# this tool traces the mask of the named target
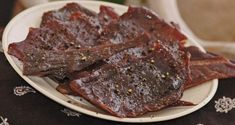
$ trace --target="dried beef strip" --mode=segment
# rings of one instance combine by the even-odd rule
[[[55,11],[51,11],[44,13],[42,18],[41,27],[42,27],[51,21],[57,21],[61,23],[66,23],[73,21],[78,18],[86,18],[86,20],[92,24],[93,24],[95,28],[101,32],[103,29],[103,27],[107,25],[114,20],[116,20],[120,17],[119,16],[114,10],[112,7],[110,7],[102,5],[100,7],[100,11],[98,14],[92,11],[87,9],[76,3],[69,3],[62,8],[60,9]],[[78,27],[81,24],[77,24]]]
[[[150,111],[156,111],[168,106],[174,103],[181,98],[183,90],[184,84],[188,79],[187,67],[187,63],[181,63],[188,60],[185,57],[185,60],[174,60],[171,55],[165,50],[163,49],[159,51],[155,51],[149,55],[145,58],[133,60],[131,61],[121,62],[114,64],[108,64],[103,66],[99,69],[94,71],[90,74],[86,76],[73,81],[70,84],[72,90],[99,107],[118,117],[133,117],[138,116]]]
[[[183,50],[182,52],[184,41],[186,38],[184,35],[179,32],[176,28],[171,26],[159,18],[157,14],[145,8],[141,7],[129,7],[128,11],[122,15],[120,17],[117,21],[113,21],[108,25],[106,26],[101,34],[101,36],[99,40],[100,43],[103,43],[107,41],[111,42],[115,44],[122,42],[134,37],[143,32],[147,32],[150,36],[149,46],[146,46],[129,49],[112,57],[109,62],[114,63],[117,61],[121,60],[126,56],[131,55],[127,58],[139,58],[148,55],[149,51],[152,51],[153,48],[150,48],[156,44],[161,44],[165,46],[163,47],[174,53],[174,58],[181,58],[181,55],[185,55],[184,54]]]
[[[229,60],[221,56],[218,56],[218,55],[206,52],[206,53],[199,50],[199,48],[192,46],[191,47],[187,47],[186,49],[191,55],[190,64],[191,76],[190,74],[192,81],[186,84],[185,89],[190,88],[195,86],[206,82],[213,79],[219,79],[224,78],[235,77],[235,64],[233,63]]]
[[[101,26],[105,26],[109,24],[113,21],[114,21],[118,20],[119,16],[114,10],[112,7],[101,5],[100,8],[100,12],[98,14],[98,19],[100,23]]]
[[[123,41],[121,40],[127,40],[133,37],[135,37],[142,32],[147,32],[152,35],[151,36],[151,41],[155,43],[163,44],[163,40],[165,43],[164,48],[173,53],[173,57],[181,59],[182,55],[185,53],[181,52],[177,52],[181,50],[179,50],[179,43],[182,44],[180,41],[185,39],[184,35],[180,34],[177,30],[164,22],[158,18],[158,16],[154,13],[145,8],[130,7],[128,11],[129,12],[124,13],[117,21],[112,21],[103,31],[100,39],[101,43],[105,43],[106,41],[117,44],[118,43],[122,43]],[[128,49],[122,52],[116,54],[109,58],[103,61],[106,63],[111,64],[112,64],[125,61],[127,60],[131,60],[145,57],[147,55],[154,50],[153,46],[155,45],[151,44],[147,46],[141,46],[133,48]],[[166,30],[170,31],[169,34],[165,32],[166,39],[165,37],[165,41],[162,37],[160,43],[160,37],[157,37],[159,31],[163,34],[165,33],[161,31],[162,30]],[[153,32],[152,29],[150,32],[148,25],[150,25],[150,23],[153,29],[157,23],[155,30],[156,28],[157,30]],[[171,36],[176,35],[176,36],[168,39],[168,34],[173,35]],[[76,72],[77,73],[73,73],[73,75],[80,74]],[[74,80],[73,76],[70,80]],[[151,19],[149,19],[151,14]],[[159,41],[155,41],[153,40],[158,40]]]
[[[62,27],[57,27],[60,26],[58,23],[52,23],[52,25],[50,25],[50,28],[46,27],[40,28],[30,28],[27,36],[26,39],[20,42],[10,44],[8,48],[8,52],[9,54],[14,56],[19,59],[22,60],[25,55],[25,53],[24,51],[30,48],[36,48],[42,50],[51,50],[66,49],[67,47],[66,43],[67,44],[73,43],[76,39],[73,35],[68,32],[65,32],[64,28]]]
[[[75,13],[79,12],[89,17],[91,17],[95,18],[97,15],[96,13],[92,11],[87,9],[76,3],[69,3],[65,5],[65,6],[58,10],[55,10],[49,11],[43,14],[42,18],[41,27],[42,27],[48,22],[53,21],[51,20],[65,22],[70,20],[71,19],[71,15]]]
[[[113,55],[126,49],[135,47],[144,44],[146,44],[149,40],[147,35],[143,34],[138,37],[131,40],[127,42],[118,44],[113,44],[101,45],[91,48],[82,48],[78,50],[76,49],[64,51],[43,51],[36,49],[29,49],[25,50],[26,54],[26,55],[23,62],[23,74],[26,75],[37,75],[41,76],[52,75],[56,72],[60,71],[62,74],[66,74],[81,70],[91,65],[100,60],[103,60],[108,58]]]

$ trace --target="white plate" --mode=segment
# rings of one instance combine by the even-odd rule
[[[208,103],[215,93],[218,85],[218,81],[214,80],[202,85],[195,87],[184,92],[183,100],[189,101],[199,105],[194,106],[184,107],[177,107],[165,109],[157,112],[152,112],[147,114],[140,117],[132,118],[120,118],[116,117],[104,112],[98,108],[95,107],[89,103],[85,101],[79,101],[78,97],[73,97],[61,94],[54,89],[58,84],[47,78],[34,77],[30,77],[22,75],[22,66],[21,62],[14,57],[7,54],[8,46],[10,43],[19,41],[24,40],[28,33],[29,27],[38,27],[41,21],[41,17],[43,13],[49,10],[57,9],[62,7],[67,3],[72,1],[61,1],[57,2],[49,3],[37,6],[26,10],[18,15],[12,19],[5,29],[2,42],[5,55],[12,66],[19,75],[32,86],[39,91],[48,97],[57,102],[67,107],[88,115],[104,119],[123,122],[154,122],[167,120],[177,118],[186,115],[195,111],[199,109]],[[111,6],[120,14],[124,13],[127,9],[126,6],[103,2],[93,1],[75,1],[73,2],[77,2],[87,8],[97,12],[99,11],[99,7],[101,4]],[[189,44],[196,45],[200,47],[197,43],[192,40],[189,40]],[[71,103],[67,102],[71,100]]]

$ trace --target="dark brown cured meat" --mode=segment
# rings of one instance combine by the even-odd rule
[[[90,47],[102,44],[97,42],[97,40],[99,37],[100,27],[100,23],[104,24],[108,24],[108,22],[103,22],[102,18],[107,18],[111,20],[117,19],[118,15],[113,11],[111,7],[103,6],[100,7],[100,11],[99,15],[75,3],[71,3],[60,9],[56,11],[51,11],[44,14],[42,20],[41,28],[31,28],[27,37],[24,41],[18,43],[14,43],[9,46],[8,53],[16,57],[21,60],[29,53],[24,52],[29,49],[37,51],[61,51],[72,49],[79,49],[85,47]],[[60,69],[57,73],[56,78],[60,79],[66,77],[61,75],[65,74]],[[42,74],[37,74],[40,75]]]
[[[49,11],[43,14],[42,18],[41,27],[42,27],[49,22],[53,20],[55,21],[59,21],[63,22],[70,21],[71,17],[71,15],[78,12],[87,16],[88,17],[93,18],[91,17],[95,18],[97,15],[96,13],[92,11],[87,9],[76,3],[69,3],[67,4],[62,8],[58,10],[53,11]]]
[[[150,111],[156,111],[166,107],[174,103],[181,98],[183,92],[184,84],[188,79],[187,66],[181,61],[187,61],[187,57],[185,60],[174,60],[166,50],[162,49],[161,50],[152,52],[148,57],[140,59],[125,62],[121,62],[114,64],[108,64],[93,72],[87,76],[73,81],[70,83],[71,89],[92,103],[107,111],[116,116],[121,117],[133,117],[138,116]]]
[[[42,19],[41,26],[45,26],[43,25],[52,20],[54,20],[64,22],[69,21],[71,20],[71,16],[74,14],[79,13],[90,18],[93,18],[94,20],[98,18],[98,19],[101,24],[102,25],[106,25],[113,20],[115,20],[119,18],[119,16],[114,10],[112,7],[101,5],[100,7],[100,11],[98,14],[92,11],[87,9],[76,3],[68,3],[62,8],[58,10],[54,11],[49,11],[43,14]]]
[[[61,50],[74,49],[78,49],[82,47],[87,47],[99,45],[100,43],[96,42],[99,36],[99,29],[97,29],[97,25],[102,22],[104,17],[106,17],[111,20],[112,18],[115,19],[119,16],[113,12],[111,7],[101,6],[99,15],[75,3],[71,3],[60,9],[56,11],[51,11],[44,14],[42,20],[41,28],[31,28],[27,37],[24,41],[18,43],[14,43],[9,46],[9,54],[13,55],[19,59],[22,60],[26,54],[24,50],[30,47],[33,49],[49,50],[56,50],[54,51]]]
[[[77,71],[79,71],[97,62],[97,61],[106,59],[113,55],[126,49],[131,48],[145,44],[149,41],[148,37],[145,33],[136,38],[124,43],[116,44],[99,45],[92,48],[82,48],[78,50],[77,49],[64,51],[48,51],[46,50],[42,51],[35,48],[35,49],[30,48],[30,49],[25,50],[26,55],[23,60],[23,74],[26,75],[37,75],[41,76],[52,75],[56,73],[60,72],[62,76]]]
[[[66,22],[61,22],[63,23],[53,20],[47,20],[47,24],[46,22],[43,27],[39,28],[30,28],[29,33],[24,41],[18,43],[14,43],[9,46],[9,54],[16,56],[19,59],[21,59],[23,54],[24,54],[24,49],[26,49],[31,45],[36,48],[38,48],[44,50],[59,50],[74,49],[78,49],[82,47],[88,47],[97,45],[100,44],[96,42],[99,37],[98,29],[96,28],[94,24],[90,22],[87,18],[83,18],[80,16],[73,20],[74,21]]]
[[[93,46],[100,44],[96,42],[99,36],[99,33],[97,27],[98,22],[94,22],[94,20],[98,20],[97,14],[83,7],[76,3],[69,3],[63,8],[56,11],[50,11],[44,14],[42,18],[42,22],[43,28],[30,28],[29,33],[24,41],[18,43],[14,43],[10,45],[9,49],[9,53],[15,56],[19,59],[22,57],[24,48],[27,48],[28,44],[31,44],[37,48],[40,48],[44,50],[52,50],[50,49],[59,50],[63,50],[71,48],[74,49],[78,49],[82,47],[86,47]],[[104,17],[106,17],[111,20],[112,18],[115,19],[119,16],[113,12],[112,8],[104,6],[100,6],[101,12],[99,13],[100,23]],[[91,16],[93,19],[93,21],[90,20]]]
[[[120,17],[119,16],[114,10],[112,7],[110,7],[102,5],[100,7],[100,11],[98,14],[92,11],[87,9],[76,3],[70,3],[60,9],[55,11],[51,11],[44,13],[42,18],[41,27],[42,27],[47,24],[47,22],[53,21],[57,21],[61,23],[70,22],[75,19],[80,17],[85,18],[96,28],[96,30],[102,31],[104,26],[109,24],[111,21],[116,20]],[[78,25],[79,27],[79,24]]]
[[[158,43],[159,43],[165,46],[163,47],[169,50],[167,51],[172,51],[174,58],[181,58],[181,55],[185,54],[184,53],[184,52],[180,50],[183,48],[184,40],[187,38],[182,34],[175,28],[164,22],[163,20],[159,19],[158,15],[155,13],[145,8],[141,7],[129,7],[128,11],[121,16],[118,20],[113,21],[108,25],[106,26],[101,34],[101,38],[99,40],[100,43],[104,43],[105,41],[109,41],[115,44],[122,42],[134,37],[138,36],[140,33],[145,32],[149,33],[151,38],[150,37],[151,41],[149,42],[149,46],[145,47],[139,47],[130,49],[118,54],[109,59],[111,61],[110,62],[114,63],[115,61],[122,60],[124,56],[130,56],[127,58],[138,58],[143,57],[147,55],[149,50],[151,51],[152,50],[151,46]]]
[[[64,7],[56,11],[50,11],[44,14],[42,18],[41,28],[31,28],[27,37],[24,41],[18,43],[14,43],[10,45],[9,49],[9,53],[15,56],[19,59],[21,59],[23,54],[23,49],[27,48],[28,44],[31,44],[37,48],[48,50],[54,49],[55,50],[64,50],[70,48],[74,49],[74,47],[78,49],[82,47],[94,46],[100,44],[96,42],[99,37],[99,29],[97,29],[98,17],[96,13],[85,8],[76,3],[69,3]],[[109,19],[116,19],[118,15],[113,12],[111,8],[105,6],[101,6],[101,11],[99,14],[101,19],[100,22],[102,21],[102,17],[106,17]]]
[[[182,106],[195,106],[197,104],[194,104],[191,102],[179,100],[178,101],[170,105],[169,107],[173,107]]]
[[[143,8],[129,8],[128,12],[121,16],[117,22],[111,22],[104,30],[103,35],[104,37],[100,40],[108,40],[115,44],[120,43],[124,40],[138,36],[139,33],[146,32],[153,34],[152,36],[158,36],[160,32],[164,35],[162,36],[152,38],[153,44],[145,47],[144,46],[124,51],[113,56],[107,61],[108,65],[103,66],[98,70],[94,71],[87,76],[73,81],[70,85],[73,92],[81,95],[92,103],[113,114],[120,117],[132,117],[140,115],[150,111],[155,111],[171,105],[181,98],[183,83],[188,80],[187,67],[188,63],[177,63],[178,61],[182,61],[183,52],[178,52],[182,45],[181,41],[186,38],[178,32],[178,31],[167,24],[158,19],[158,17],[150,11]],[[152,68],[158,68],[150,70],[148,66],[149,62],[142,62],[144,57],[149,56],[149,53],[145,54],[147,50],[155,51],[156,48],[160,53],[152,57],[155,59],[147,61],[158,62]],[[160,64],[164,63],[165,66],[170,65],[181,67],[182,72],[174,71],[170,73],[165,69],[160,68],[165,67]],[[167,73],[172,75],[169,81],[168,81],[163,78],[160,81],[156,80],[156,75],[161,77],[167,77]],[[168,86],[179,85],[174,90]],[[133,70],[130,74],[126,73],[129,69]],[[156,45],[158,46],[154,49],[149,47]],[[149,26],[154,26],[150,28],[156,28],[149,31]],[[168,57],[169,61],[162,61]],[[144,75],[139,73],[146,73],[148,77]],[[156,23],[160,23],[156,27],[155,26]],[[161,32],[163,30],[169,32]],[[139,66],[144,66],[141,68],[137,67]]]
[[[104,39],[112,39],[113,44],[114,43],[119,43],[128,39],[134,37],[140,33],[138,32],[144,32],[142,31],[148,32],[152,34],[152,41],[154,42],[158,40],[165,44],[166,44],[165,41],[169,42],[171,41],[175,42],[179,42],[183,44],[186,37],[182,34],[175,28],[166,23],[158,17],[159,16],[155,13],[146,8],[140,7],[129,7],[128,11],[125,13],[116,21],[111,22],[111,24],[105,28],[102,34],[103,38],[99,39],[101,40],[108,41]]]
[[[148,31],[148,27],[141,27],[147,22],[137,21],[146,17],[147,14],[152,14],[153,18],[159,18],[151,12],[143,8],[131,8],[140,11],[139,17],[131,17],[134,19],[130,20],[126,19],[128,17],[122,18],[123,16],[117,21],[111,22],[105,29],[103,33],[103,38],[101,38],[101,43],[105,43],[104,39],[116,44],[121,43],[124,41],[137,36],[142,32],[147,32],[154,35],[154,33]],[[180,40],[185,38],[182,34],[179,38],[175,38],[165,39],[161,38],[164,42],[168,42],[168,44],[164,43],[164,47],[162,42],[157,41],[156,44],[151,44],[147,46],[143,46],[132,48],[116,54],[104,61],[109,64],[113,65],[121,63],[122,64],[143,58],[149,55],[155,49],[153,46],[158,44],[162,47],[155,48],[158,50],[162,49],[167,54],[162,56],[170,58],[174,58],[170,61],[177,63],[172,60],[182,60],[183,52],[178,52],[180,44],[181,46]],[[80,92],[84,90],[89,91],[89,86],[83,85],[85,86],[78,86],[73,82],[70,84],[74,91],[72,93],[70,89],[63,87],[64,85],[59,86],[58,89],[61,92],[68,94],[79,94],[85,98],[89,100],[97,106],[97,99],[93,98],[94,95],[84,92]],[[144,108],[136,107],[141,110],[138,111],[129,111],[124,109],[120,109],[122,113],[120,114],[114,111],[110,111],[110,109],[109,105],[100,104],[104,102],[98,102],[98,105],[115,115],[121,117],[132,117],[143,114],[149,110]],[[165,100],[160,100],[159,103],[166,103],[160,106],[150,107],[153,108],[148,111],[153,111],[161,109],[168,106],[176,100],[171,99],[175,97],[174,93],[171,97],[167,97],[167,94],[166,94]],[[171,31],[178,31],[164,22],[161,22],[164,24],[158,24],[158,30],[161,30],[161,28],[172,28]],[[125,16],[132,15],[136,12],[130,11],[132,12],[128,12],[124,14]],[[102,74],[95,80],[99,80],[106,74]],[[145,21],[147,21],[154,25],[154,20],[149,20],[149,19]],[[138,25],[129,26],[134,22],[138,22]],[[184,75],[184,79],[186,82],[187,74],[187,70]],[[102,85],[103,81],[97,84],[101,84],[100,89],[102,87],[106,88],[107,87]],[[168,32],[172,35],[179,34],[174,32]],[[98,90],[104,92],[113,93],[110,91]],[[184,63],[184,68],[183,69],[187,68],[187,64]],[[155,43],[153,40],[159,39],[155,37],[151,41]],[[96,84],[98,83],[89,82],[88,84]],[[112,67],[113,69],[119,70],[118,68]],[[140,81],[136,80],[137,85]],[[101,70],[109,70],[107,69],[102,69],[102,66]],[[101,96],[100,96],[100,98],[106,98]],[[166,98],[169,99],[167,103]],[[93,79],[88,77],[87,79]],[[143,12],[145,14],[140,14]],[[120,77],[119,81],[122,79]],[[112,84],[111,82],[107,84]],[[180,78],[179,76],[176,78]],[[136,29],[132,28],[135,27]],[[134,33],[134,35],[131,34]],[[77,79],[80,80],[80,78]],[[86,74],[87,75],[90,73]]]
[[[28,49],[29,48],[36,48],[42,50],[51,50],[66,49],[68,45],[76,40],[76,39],[72,34],[68,32],[64,32],[64,30],[62,26],[57,23],[51,23],[50,27],[36,28],[31,28],[29,29],[29,33],[26,38],[26,39],[21,42],[13,43],[9,45],[8,52],[10,54],[21,60],[22,60],[26,53],[24,51]]]
[[[191,55],[190,64],[190,68],[191,72],[190,76],[192,80],[188,83],[186,84],[185,89],[190,88],[195,86],[206,82],[207,81],[218,78],[219,79],[224,78],[235,77],[235,64],[233,63],[229,60],[221,56],[216,55],[211,53],[206,52],[208,53],[203,52],[198,48],[194,46],[190,46],[190,47],[185,48]]]
[[[185,36],[181,34],[173,27],[172,27],[166,23],[159,19],[157,15],[151,11],[145,8],[131,7],[130,7],[128,11],[129,12],[124,13],[120,18],[114,18],[117,20],[112,20],[107,27],[104,27],[104,31],[102,33],[101,39],[98,41],[102,41],[99,43],[105,43],[107,39],[109,43],[110,42],[116,44],[137,36],[141,33],[143,32],[147,32],[152,35],[151,36],[152,43],[157,41],[157,43],[164,41],[168,50],[173,52],[174,54],[175,52],[174,57],[178,58],[182,58],[179,56],[184,52],[177,52],[179,51],[179,47],[178,43],[182,44],[181,41],[185,39]],[[154,49],[150,47],[154,45],[152,45],[152,44],[148,46],[141,46],[134,48],[132,48],[116,54],[103,62],[109,63],[115,63],[126,60],[132,60],[138,58],[142,58],[149,54],[149,50],[150,52]],[[166,37],[165,38],[165,39],[158,37],[159,33],[164,34],[161,30],[167,30],[169,34],[164,33]],[[76,76],[77,72],[72,74]],[[104,9],[107,10],[111,10],[108,8]],[[168,35],[170,34],[171,38],[170,39]],[[158,30],[155,32],[154,28]],[[149,31],[150,28],[152,28],[153,29]],[[74,79],[73,77],[69,79]],[[149,25],[153,26],[149,27]],[[102,8],[101,11],[102,13]],[[154,25],[157,24],[156,26]]]
[[[130,7],[128,12],[123,15],[119,18],[116,17],[118,16],[108,16],[111,17],[115,17],[113,21],[109,22],[111,23],[105,27],[104,26],[104,31],[102,32],[103,36],[101,38],[98,42],[99,43],[103,43],[108,42],[105,40],[109,40],[107,41],[112,43],[116,43],[124,42],[121,40],[128,40],[133,38],[137,36],[143,32],[148,32],[154,36],[160,35],[152,29],[150,33],[149,28],[145,23],[149,24],[150,25],[156,25],[154,24],[159,23],[157,26],[159,31],[168,29],[169,33],[173,33],[179,37],[168,39],[165,38],[166,43],[170,44],[171,45],[166,45],[168,49],[169,50],[174,52],[172,53],[177,53],[179,54],[174,54],[176,58],[177,57],[182,58],[178,56],[181,54],[178,51],[178,41],[185,39],[185,36],[175,31],[177,31],[177,30],[166,23],[161,21],[157,16],[157,15],[148,10],[144,8],[140,8]],[[119,53],[113,56],[106,60],[103,60],[107,63],[115,63],[124,60],[130,60],[132,59],[146,57],[144,56],[148,55],[149,51],[152,51],[151,45],[147,46],[142,46],[134,48],[129,49],[125,51]],[[111,12],[107,12],[108,10],[112,10],[113,9],[104,6],[102,7],[101,5],[100,13],[107,13],[110,15],[116,15]],[[163,34],[167,37],[167,33],[162,32],[162,35]],[[152,41],[157,39],[160,40],[158,38],[154,37]],[[151,15],[153,19],[149,19],[149,15]],[[139,16],[132,16],[136,14],[139,14]],[[113,40],[118,38],[118,41]],[[141,19],[144,21],[137,21]],[[128,35],[130,34],[135,34],[133,35]],[[174,46],[174,48],[172,47],[170,46]],[[137,24],[132,24],[135,23]]]
[[[100,11],[98,14],[85,8],[80,5],[76,3],[70,3],[68,4],[62,8],[56,11],[50,11],[43,14],[42,20],[41,27],[51,25],[51,22],[58,23],[63,27],[66,32],[69,32],[75,36],[77,40],[77,42],[86,46],[93,46],[99,44],[101,44],[96,42],[98,38],[100,33],[105,25],[110,24],[108,23],[112,21],[118,19],[119,16],[113,10],[113,8],[106,6],[100,6]],[[76,45],[79,46],[81,45]]]
[[[81,24],[79,27],[80,31],[77,31],[79,29],[75,29],[76,31],[67,30],[66,25],[62,24],[59,23],[55,21],[52,21],[45,24],[48,25],[41,28],[30,28],[29,33],[24,41],[16,43],[10,44],[8,52],[9,52],[9,54],[13,55],[19,59],[22,59],[21,55],[25,54],[24,50],[30,47],[30,46],[36,48],[43,50],[55,50],[78,49],[82,47],[87,47],[91,46],[98,45],[98,43],[94,42],[99,38],[98,31],[94,30],[90,25],[81,25],[87,23],[86,21],[80,22],[82,23],[76,22],[77,23]],[[72,29],[74,25],[71,24],[70,26]]]
[[[99,43],[105,43],[105,41],[103,40],[109,40],[109,42],[115,43],[124,42],[120,40],[127,40],[131,38],[137,36],[142,32],[148,31],[148,27],[142,28],[143,30],[138,31],[137,29],[139,28],[141,29],[140,25],[141,26],[145,25],[146,22],[142,21],[144,22],[138,21],[143,18],[148,20],[145,20],[151,23],[149,24],[153,24],[157,22],[153,20],[149,20],[146,16],[148,15],[152,15],[154,19],[158,19],[157,15],[148,10],[144,8],[136,8],[132,7],[131,9],[130,7],[128,12],[124,14],[126,16],[120,16],[122,17],[117,19],[119,20],[113,20],[106,28],[105,26],[105,31],[102,32],[103,36],[104,39],[100,39],[102,42]],[[153,45],[148,45],[150,46],[142,46],[134,48],[131,48],[122,52],[116,54],[106,60],[103,60],[107,63],[116,63],[125,60],[132,60],[138,58],[142,58],[146,56],[150,52],[154,50],[152,49],[154,48],[148,47]],[[183,53],[176,52],[178,51],[178,44],[177,42],[184,39],[186,37],[185,36],[175,31],[177,31],[177,30],[164,22],[162,22],[163,24],[158,23],[158,27],[162,27],[166,28],[171,29],[169,33],[173,33],[170,35],[176,35],[175,40],[176,42],[170,42],[173,47],[167,49],[174,52],[174,53],[178,53],[173,56],[180,58],[182,57],[178,57]],[[128,15],[130,16],[135,14],[136,13],[132,11],[134,10],[138,10],[138,13],[140,17],[132,17],[131,20],[128,20]],[[114,42],[112,38],[119,37],[121,38],[117,40],[119,41],[118,42]],[[138,22],[138,25],[129,26],[134,22]],[[130,33],[132,33],[136,34],[131,37],[127,37],[131,35],[127,35]],[[72,75],[76,76],[77,72]],[[131,32],[126,32],[126,30],[130,31]],[[74,79],[74,77],[73,77],[69,79]],[[138,28],[133,28],[133,27],[137,27]],[[174,40],[169,40],[172,41]],[[165,41],[168,42],[170,41]]]
[[[110,22],[117,20],[118,20],[119,16],[114,10],[112,7],[108,7],[108,6],[101,5],[100,8],[100,12],[98,13],[98,17],[100,24],[100,25],[105,26],[109,24],[110,24]]]

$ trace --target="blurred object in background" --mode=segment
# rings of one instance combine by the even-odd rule
[[[47,3],[51,1],[56,1],[54,0],[16,0],[15,5],[13,11],[13,16],[17,15],[17,14],[25,9],[29,8],[36,5]]]
[[[141,6],[146,6],[146,0],[125,0],[125,5],[129,5],[128,6],[130,5]]]
[[[178,2],[179,10],[183,18],[188,25],[196,35],[200,38],[205,40],[216,41],[235,41],[235,1],[233,0],[182,0],[178,0]]]
[[[172,21],[179,24],[180,28],[193,39],[198,42],[207,50],[215,53],[224,55],[228,58],[235,60],[235,21],[235,1],[227,0],[205,0],[201,1],[197,0],[147,0],[150,8],[157,12],[168,21]]]
[[[27,8],[40,4],[46,3],[52,0],[17,0],[20,1],[21,4],[26,8]]]
[[[46,3],[50,1],[48,0],[16,0],[14,6],[13,12],[12,15],[13,17],[19,13],[19,12],[23,11],[23,10],[36,5]]]
[[[204,44],[205,48],[209,51],[224,55],[230,58],[235,59],[235,1],[233,0],[205,0],[201,1],[197,0],[178,0],[178,4],[179,10],[184,20],[197,37],[207,42],[209,44]]]
[[[14,8],[12,13],[12,17],[16,16],[17,14],[27,8],[25,7],[24,7],[22,3],[18,0],[16,0],[14,4]]]

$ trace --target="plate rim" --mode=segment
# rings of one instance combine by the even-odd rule
[[[58,4],[58,5],[72,2],[85,4],[88,3],[94,3],[107,5],[111,6],[128,7],[126,6],[112,3],[99,1],[78,1],[70,0],[68,1],[56,1],[43,4],[32,7],[27,9],[23,11],[19,14],[14,17],[7,25],[3,33],[2,40],[2,44],[4,52],[5,55],[8,61],[17,73],[29,84],[38,91],[47,97],[60,104],[64,106],[84,114],[95,117],[107,120],[121,122],[138,123],[142,123],[157,122],[169,120],[181,117],[190,114],[206,105],[212,98],[215,94],[218,86],[218,79],[215,79],[211,81],[212,86],[210,92],[206,98],[193,108],[188,109],[182,112],[172,115],[161,117],[149,117],[143,118],[139,117],[133,118],[121,118],[110,115],[103,114],[97,113],[93,111],[88,110],[70,103],[56,96],[37,85],[37,84],[28,77],[23,75],[21,70],[20,69],[15,63],[11,56],[7,53],[8,47],[7,43],[8,43],[7,39],[9,31],[12,29],[15,24],[17,24],[17,20],[22,19],[22,17],[33,12],[34,11],[43,7],[50,6]],[[202,48],[202,46],[187,35],[187,33],[183,32],[188,38],[193,43],[200,48]]]

